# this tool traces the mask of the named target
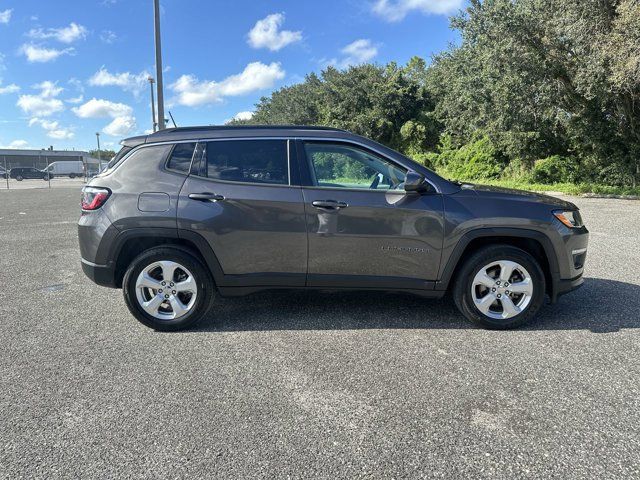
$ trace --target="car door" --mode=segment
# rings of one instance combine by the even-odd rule
[[[224,274],[224,281],[229,286],[275,285],[290,286],[304,286],[307,266],[307,239],[302,192],[291,167],[290,157],[291,142],[284,138],[215,140],[200,142],[191,173],[187,178],[180,193],[178,208],[178,229],[197,232],[210,244]]]
[[[437,276],[443,239],[443,200],[435,190],[422,194],[404,192],[403,182],[407,169],[377,153],[353,143],[318,140],[299,141],[301,168],[308,168],[309,182],[303,188],[309,243],[308,286],[368,287],[422,289],[431,289]]]

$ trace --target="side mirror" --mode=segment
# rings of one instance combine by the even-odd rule
[[[404,184],[404,188],[406,192],[417,193],[422,193],[428,191],[430,187],[423,174],[410,170],[406,173]]]

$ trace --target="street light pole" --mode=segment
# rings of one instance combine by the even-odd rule
[[[153,85],[155,81],[154,81],[153,77],[149,76],[148,80],[150,84],[151,104],[152,118],[152,132],[156,132],[157,129],[157,125],[155,109],[154,90]]]
[[[100,133],[96,131],[97,145],[98,151],[97,149],[99,164],[99,172],[102,168],[101,161],[100,139]],[[88,174],[86,166],[85,169],[85,181],[88,181]]]
[[[160,19],[160,9],[159,0],[154,0],[154,14],[155,46],[156,68],[157,93],[158,107],[158,129],[161,130],[165,129],[164,107],[163,86],[163,80],[161,46]]]

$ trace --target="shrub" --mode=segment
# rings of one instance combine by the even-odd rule
[[[506,165],[498,153],[496,148],[489,138],[485,136],[478,139],[455,150],[447,150],[441,151],[439,158],[439,162],[449,174],[449,175],[458,179],[470,180],[499,178]]]
[[[546,184],[563,183],[578,183],[580,180],[580,164],[574,157],[565,157],[558,155],[554,155],[535,162],[532,174],[532,181]]]
[[[511,160],[502,173],[501,176],[502,179],[511,180],[516,180],[526,182],[532,181],[532,174],[530,165],[526,162],[519,158],[514,158],[516,159]]]
[[[426,167],[433,170],[435,169],[438,162],[439,154],[434,152],[427,152],[425,153],[416,153],[409,156],[415,161],[422,164]]]

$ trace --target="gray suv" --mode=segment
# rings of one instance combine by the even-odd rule
[[[223,296],[239,296],[266,289],[366,290],[407,292],[426,297],[440,297],[450,290],[459,309],[469,319],[487,328],[502,329],[517,327],[535,316],[548,294],[551,301],[582,285],[588,234],[575,204],[538,194],[450,182],[399,153],[370,140],[342,130],[316,127],[198,127],[176,128],[124,140],[122,149],[103,171],[83,189],[79,238],[84,273],[99,285],[122,288],[128,309],[141,323],[158,330],[176,330],[189,327],[208,314],[216,291]]]

